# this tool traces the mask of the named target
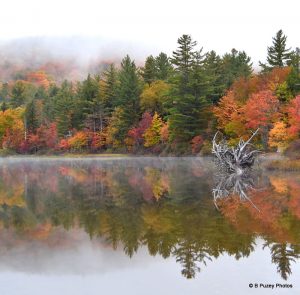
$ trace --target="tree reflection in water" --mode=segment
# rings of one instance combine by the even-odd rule
[[[216,176],[217,181],[217,185],[212,190],[213,194],[214,202],[217,208],[218,208],[217,204],[220,199],[228,198],[232,195],[238,195],[241,201],[247,201],[251,203],[257,210],[259,210],[253,203],[248,196],[249,191],[255,190],[254,180],[254,176],[249,171],[245,171],[245,172],[241,174],[233,173],[223,173]]]
[[[280,273],[281,277],[285,280],[287,280],[289,275],[292,273],[291,268],[291,264],[292,262],[296,263],[296,260],[300,258],[300,246],[298,245],[292,245],[288,243],[277,243],[271,242],[271,243],[267,241],[264,245],[264,248],[267,247],[270,249],[272,258],[272,263],[276,264],[277,266],[277,272]]]
[[[274,176],[242,179],[238,178],[222,179],[217,188],[220,197],[214,198],[220,211],[216,210],[211,198],[213,178],[208,165],[192,159],[140,159],[105,161],[51,161],[31,162],[27,161],[13,162],[0,166],[0,235],[7,231],[15,233],[4,237],[0,247],[13,247],[34,240],[43,240],[52,245],[58,244],[52,241],[58,229],[66,229],[79,228],[88,233],[91,239],[98,240],[115,249],[122,248],[125,254],[131,257],[142,247],[147,247],[150,255],[160,255],[165,258],[172,257],[182,266],[182,275],[188,278],[194,278],[201,268],[217,259],[220,255],[227,254],[237,259],[249,256],[258,246],[254,243],[258,237],[264,239],[266,247],[270,249],[271,259],[283,279],[287,279],[291,272],[291,264],[299,258],[300,235],[298,230],[300,225],[300,199],[297,193],[300,186],[300,177],[295,176],[283,178]],[[263,190],[254,190],[257,181],[265,187]],[[236,193],[243,191],[242,195],[229,197],[232,191]],[[258,210],[249,202],[244,201],[251,198]],[[68,241],[62,239],[62,243],[68,245]],[[250,188],[251,196],[247,194]]]

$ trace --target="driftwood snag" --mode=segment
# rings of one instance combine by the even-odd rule
[[[212,154],[214,154],[217,160],[217,164],[220,169],[229,173],[233,173],[239,175],[243,174],[245,170],[249,169],[254,163],[255,159],[257,155],[260,151],[256,150],[250,142],[257,133],[259,129],[257,129],[247,141],[240,139],[236,147],[229,147],[228,143],[224,138],[222,134],[218,131],[215,135],[212,142]],[[222,138],[218,141],[219,136]]]

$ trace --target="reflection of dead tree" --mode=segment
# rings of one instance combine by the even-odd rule
[[[249,201],[253,206],[255,208],[259,211],[259,210],[247,195],[248,190],[255,190],[254,181],[250,174],[248,173],[236,174],[238,173],[226,174],[228,173],[219,175],[219,180],[215,188],[212,190],[214,199],[215,205],[218,209],[217,202],[232,195],[239,195],[241,201]]]
[[[217,142],[217,138],[220,133],[218,131],[215,135],[212,142],[213,146],[212,149],[212,153],[216,156],[217,160],[218,167],[222,170],[231,173],[242,174],[244,170],[251,167],[254,163],[256,155],[260,152],[254,149],[252,144],[249,143],[257,133],[259,129],[257,129],[247,141],[241,139],[236,147],[229,147],[227,141],[223,137]]]
[[[243,201],[248,200],[258,211],[258,209],[253,203],[247,195],[247,191],[254,189],[254,183],[249,173],[250,169],[253,165],[256,157],[259,151],[254,149],[252,144],[250,142],[257,133],[259,129],[257,129],[247,141],[240,139],[236,147],[229,147],[228,143],[222,136],[220,140],[216,140],[220,133],[218,131],[215,135],[212,142],[213,145],[212,152],[216,157],[217,165],[221,172],[217,185],[213,190],[214,201],[217,208],[217,201],[225,198],[233,194],[238,194],[242,202]]]

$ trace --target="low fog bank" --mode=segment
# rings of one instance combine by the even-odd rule
[[[42,70],[50,74],[59,82],[65,79],[74,80],[80,80],[85,78],[88,73],[96,74],[102,71],[110,62],[119,63],[124,56],[128,54],[135,60],[137,65],[142,65],[146,56],[156,52],[152,49],[148,48],[142,44],[135,44],[123,41],[105,40],[101,38],[76,36],[70,37],[34,37],[15,39],[12,40],[0,41],[0,81],[4,82],[21,78],[26,72]]]

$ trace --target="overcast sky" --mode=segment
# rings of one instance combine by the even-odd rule
[[[0,39],[4,40],[24,37],[41,36],[61,37],[80,36],[96,37],[104,43],[118,42],[130,44],[132,48],[144,49],[145,54],[163,51],[169,53],[176,48],[176,39],[184,33],[189,34],[207,51],[213,49],[222,54],[234,47],[239,50],[245,50],[253,59],[256,64],[258,60],[264,60],[266,55],[266,47],[270,45],[272,36],[281,28],[288,37],[288,45],[293,47],[300,46],[300,0],[274,0],[270,1],[256,0],[249,1],[233,0],[175,0],[171,1],[157,0],[146,1],[140,0],[42,0],[9,0],[1,2],[0,23]],[[117,45],[114,50],[118,51]]]

